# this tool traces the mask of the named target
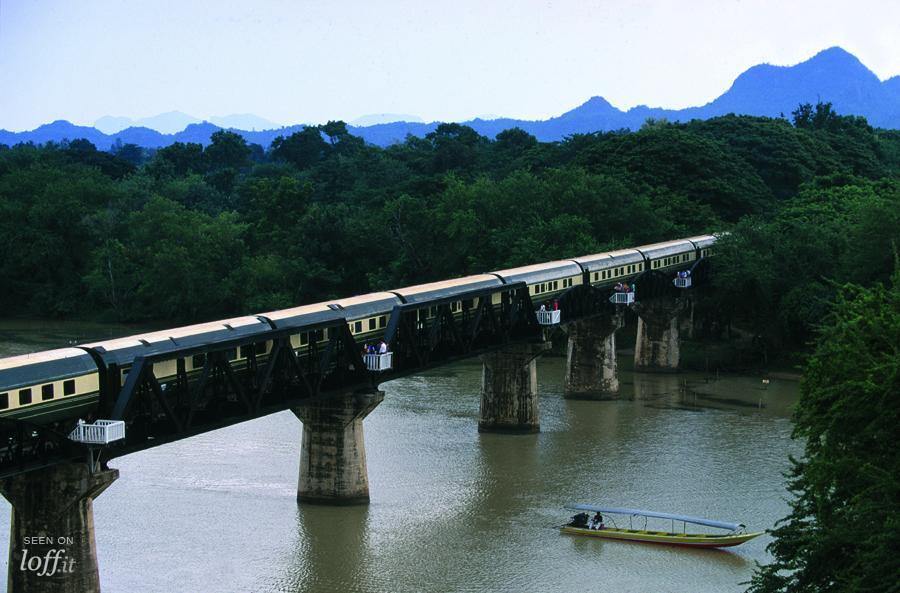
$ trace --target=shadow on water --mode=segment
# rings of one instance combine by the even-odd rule
[[[292,554],[281,563],[285,568],[282,575],[272,583],[280,591],[306,591],[315,590],[352,591],[359,583],[367,581],[363,575],[369,563],[368,535],[369,507],[365,505],[335,507],[311,505],[298,505],[296,516],[297,539]]]
[[[572,541],[573,549],[580,554],[591,554],[601,558],[607,548],[613,548],[619,546],[630,548],[633,553],[656,555],[673,563],[682,563],[688,565],[695,563],[703,563],[739,569],[749,566],[750,562],[740,554],[723,549],[712,548],[708,549],[697,549],[680,546],[668,546],[629,541],[611,541],[600,538],[571,535],[567,535]]]

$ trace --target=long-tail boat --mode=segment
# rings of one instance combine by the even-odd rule
[[[763,532],[745,532],[745,525],[690,516],[634,509],[583,504],[568,504],[566,508],[582,512],[575,515],[570,522],[560,528],[562,533],[621,540],[706,548],[736,546],[765,533]],[[671,521],[671,530],[648,530],[647,525],[647,518],[663,519]],[[726,530],[726,533],[687,533],[687,523]],[[619,526],[613,517],[603,518],[603,514],[628,517],[628,527]],[[599,520],[589,517],[588,512],[599,513]],[[635,529],[635,519],[643,519],[643,524]]]

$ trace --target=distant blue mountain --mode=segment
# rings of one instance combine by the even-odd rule
[[[900,76],[881,81],[853,55],[834,46],[799,64],[787,67],[764,64],[755,66],[742,73],[725,93],[706,105],[678,110],[640,106],[622,112],[601,97],[593,97],[583,104],[559,116],[542,121],[531,121],[502,118],[487,120],[477,119],[465,122],[481,134],[492,138],[505,129],[519,127],[543,141],[556,141],[572,134],[623,129],[637,129],[649,118],[665,118],[670,121],[685,121],[710,118],[731,113],[774,117],[788,115],[802,103],[831,102],[838,114],[863,116],[875,127],[900,129]],[[206,145],[219,126],[206,122],[187,125],[181,132],[166,135],[144,127],[131,127],[112,134],[105,134],[94,128],[77,126],[65,121],[57,121],[28,132],[15,133],[0,130],[0,144],[10,145],[21,142],[42,143],[67,139],[86,138],[102,149],[107,149],[117,141],[153,148],[166,146],[174,142],[194,142]],[[402,141],[409,135],[421,137],[433,131],[439,124],[403,121],[365,126],[349,126],[349,131],[370,143],[383,146]],[[261,131],[232,130],[243,135],[247,141],[267,147],[278,136],[287,136],[304,128],[303,124]]]

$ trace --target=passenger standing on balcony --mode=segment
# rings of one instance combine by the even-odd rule
[[[546,311],[546,306],[545,304],[541,304],[539,311],[544,312]]]
[[[553,304],[553,309],[554,311],[558,311],[559,309],[559,304],[557,299],[554,299]]]
[[[378,352],[380,353],[378,354],[384,354],[388,353],[388,346],[387,344],[383,339],[380,343]]]

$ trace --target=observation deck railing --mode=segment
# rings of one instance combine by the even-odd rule
[[[561,310],[536,311],[537,320],[540,325],[546,326],[559,324],[561,319]]]
[[[635,294],[632,290],[628,292],[616,292],[610,297],[609,301],[614,304],[629,305],[635,303]]]
[[[98,420],[91,424],[86,424],[83,420],[79,420],[77,426],[69,435],[70,440],[87,444],[100,444],[104,445],[114,441],[124,439],[125,437],[125,421],[103,420]]]
[[[392,369],[392,352],[388,352],[381,354],[376,353],[370,354],[366,354],[364,358],[366,366],[369,371],[374,371],[378,372]]]

